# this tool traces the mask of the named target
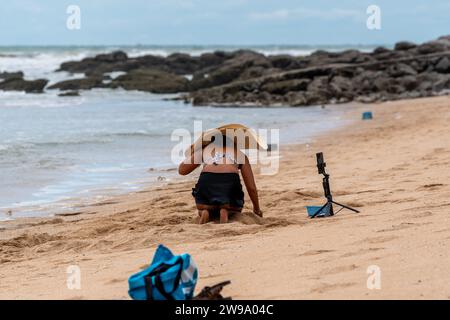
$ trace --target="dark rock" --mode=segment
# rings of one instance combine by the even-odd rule
[[[439,93],[440,92],[446,89],[450,89],[450,77],[446,75],[439,75],[435,81],[433,81],[432,88],[433,92]]]
[[[450,59],[449,61],[448,57],[444,57],[439,60],[440,61],[436,64],[435,69],[436,71],[442,73],[446,73],[450,72]]]
[[[225,60],[226,60],[230,58],[230,54],[225,52],[219,51],[215,51],[217,52],[209,53],[205,53],[199,56],[199,62],[200,64],[202,69],[205,68],[217,66],[225,62]]]
[[[124,71],[126,72],[137,69],[153,69],[178,74],[178,75],[191,74],[204,68],[216,66],[233,57],[232,55],[221,52],[217,52],[204,54],[199,57],[195,57],[182,53],[174,53],[165,58],[161,56],[147,55],[130,59],[123,51],[117,51],[110,54],[103,54],[92,57],[86,58],[80,61],[72,61],[63,63],[57,71],[65,71],[73,73],[84,73],[89,76],[92,75],[98,75],[109,72],[118,71]]]
[[[209,100],[207,97],[207,96],[199,94],[194,94],[192,99],[191,100],[193,105],[196,106],[203,106],[208,104]]]
[[[129,71],[141,68],[146,69],[152,69],[166,71],[170,71],[166,64],[166,58],[161,56],[147,55],[128,60],[125,64],[121,66],[121,70],[116,71]]]
[[[388,60],[392,60],[405,58],[409,56],[413,56],[413,53],[409,51],[403,51],[387,50],[389,51],[382,52],[372,56],[378,60],[382,60],[380,61]]]
[[[262,69],[267,69],[271,67],[271,63],[264,55],[254,52],[246,50],[240,50],[233,53],[233,57],[227,60],[218,68],[210,72],[204,71],[195,74],[189,86],[191,90],[197,90],[226,84],[239,79],[245,79],[246,75],[245,72],[252,67],[254,71],[259,70],[255,75],[260,76],[263,74]]]
[[[300,68],[305,66],[300,60],[292,56],[283,54],[284,55],[277,55],[269,56],[268,58],[273,68],[276,68],[284,70],[290,70]]]
[[[63,91],[70,90],[70,91],[77,90],[89,90],[93,88],[106,87],[103,83],[103,77],[89,77],[85,78],[79,79],[74,79],[62,81],[52,85],[47,89],[58,89]]]
[[[23,72],[19,71],[20,72],[0,72],[0,79],[6,80],[13,79],[22,79],[24,76]]]
[[[410,61],[409,66],[410,66],[418,73],[425,71],[428,67],[430,62],[421,60],[416,60],[411,62]]]
[[[269,75],[273,73],[273,69],[266,68],[261,66],[255,66],[246,69],[239,75],[239,79],[241,80],[245,80],[255,78],[261,77],[265,75]]]
[[[410,66],[406,64],[402,63],[397,63],[399,64],[394,64],[388,67],[387,71],[390,76],[395,77],[399,77],[409,75],[416,75],[417,73],[417,71],[415,70]]]
[[[340,76],[337,76],[333,77],[330,83],[330,87],[332,94],[336,99],[345,98],[350,100],[353,96],[354,87],[352,82],[351,79],[344,77]]]
[[[114,52],[106,54],[102,54],[98,55],[94,58],[94,60],[104,62],[110,63],[117,62],[122,62],[127,60],[128,58],[127,54],[125,52],[121,51],[114,51]]]
[[[371,54],[350,49],[342,52],[330,52],[319,50],[307,56],[297,57],[286,55],[267,56],[248,50],[240,50],[232,52],[217,51],[196,56],[179,53],[172,54],[167,57],[149,55],[131,58],[121,51],[72,62],[63,63],[60,69],[70,72],[84,72],[87,78],[79,80],[70,80],[51,86],[73,90],[96,87],[116,88],[121,87],[127,90],[140,90],[157,93],[189,92],[183,99],[197,105],[288,105],[299,106],[315,104],[340,103],[356,100],[365,102],[382,101],[438,94],[445,91],[449,86],[450,60],[450,35],[419,45],[404,41],[397,43],[393,51],[379,46]],[[123,70],[126,74],[112,80],[106,73]],[[193,75],[189,81],[184,75]]]
[[[336,63],[361,63],[371,61],[372,59],[369,54],[363,53],[357,50],[347,50],[340,53],[338,53],[336,57],[333,57],[332,61],[329,62]]]
[[[426,54],[442,52],[445,51],[450,50],[450,42],[448,45],[447,42],[443,40],[444,41],[435,40],[437,41],[433,41],[427,42],[418,46],[417,49],[418,53],[422,54]]]
[[[23,91],[27,93],[42,93],[44,89],[48,82],[49,81],[45,79],[29,80],[25,80],[20,77],[12,76],[0,82],[0,90],[9,91]]]
[[[90,70],[92,70],[96,68],[98,64],[93,58],[86,58],[80,61],[73,61],[63,62],[60,66],[56,71],[66,71],[72,73],[85,73]]]
[[[333,54],[325,50],[323,50],[319,49],[311,53],[310,57],[320,58],[324,59],[325,58],[330,58],[328,57],[333,56]]]
[[[306,105],[318,105],[325,104],[329,101],[327,96],[324,95],[324,91],[323,90],[319,90],[317,91],[309,91],[305,92],[305,97],[307,102]]]
[[[308,105],[308,97],[307,97],[305,92],[289,92],[286,96],[287,99],[286,100],[287,104],[293,106],[304,106]],[[266,101],[270,101],[270,99],[266,99]],[[268,105],[271,103],[265,103]]]
[[[117,53],[115,54],[104,54],[93,57],[85,58],[80,61],[71,61],[62,63],[57,71],[66,71],[72,73],[83,73],[89,76],[94,75],[98,76],[104,73],[116,71],[128,71],[137,68],[141,65],[148,64],[149,56],[140,57],[141,61],[137,61],[136,59],[123,59],[126,57],[121,53]],[[162,58],[153,57],[152,62],[158,64],[156,61],[160,62],[165,60]]]
[[[361,52],[357,50],[348,50],[341,52],[330,52],[319,50],[313,53],[307,57],[302,58],[308,62],[308,67],[317,66],[329,64],[339,64],[346,63],[344,64],[353,63],[360,63],[369,62],[374,59],[371,54]]]
[[[184,77],[162,71],[152,70],[154,69],[140,69],[136,70],[133,70],[125,75],[120,76],[112,81],[109,85],[110,88],[116,88],[120,87],[126,90],[136,90],[157,93],[175,93],[182,92],[187,90],[188,80]]]
[[[377,77],[373,82],[375,90],[380,92],[387,91],[391,84],[392,83],[390,78],[386,77]]]
[[[448,88],[450,76],[446,74],[442,74],[435,72],[428,72],[417,75],[417,79],[419,84],[417,90],[421,92],[425,95],[429,95],[429,92],[438,92],[444,89]]]
[[[317,76],[309,83],[307,87],[308,91],[317,91],[326,88],[328,85],[328,77],[326,76]]]
[[[378,47],[374,49],[373,54],[377,55],[380,54],[390,52],[390,50],[384,47]]]
[[[167,66],[169,71],[180,75],[183,74],[191,74],[198,70],[200,65],[200,61],[197,57],[193,57],[187,54],[181,53],[175,53],[170,55],[166,58],[165,63]]]
[[[417,79],[415,76],[409,75],[408,75],[401,77],[397,78],[398,83],[400,83],[406,90],[411,91],[417,88],[418,84],[419,84]]]
[[[89,76],[95,75],[99,76],[103,73],[117,71],[126,71],[134,67],[138,67],[138,65],[133,65],[133,59],[129,60],[127,54],[122,51],[116,51],[106,54],[100,54],[92,58],[91,57],[85,58],[80,61],[71,61],[62,63],[57,71],[66,71],[72,73],[83,73]]]
[[[288,80],[273,82],[269,82],[264,84],[261,88],[262,91],[265,91],[271,94],[285,94],[291,91],[297,92],[298,91],[305,91],[308,87],[308,85],[311,81],[308,79],[291,79],[293,80]]]
[[[403,51],[412,49],[417,47],[417,45],[411,42],[406,41],[402,41],[395,44],[394,50],[399,51]]]
[[[327,76],[318,76],[313,79],[308,85],[307,90],[305,94],[307,100],[310,105],[326,104],[332,96],[331,89],[329,85],[328,78]]]

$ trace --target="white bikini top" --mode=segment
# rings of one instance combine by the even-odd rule
[[[233,164],[238,165],[238,164],[234,157],[229,153],[215,152],[213,157],[210,157],[205,160],[205,165],[218,165],[221,161],[221,159],[223,159],[231,161]]]

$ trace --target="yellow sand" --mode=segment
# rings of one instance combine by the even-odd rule
[[[176,253],[190,252],[201,270],[198,288],[225,280],[233,281],[223,292],[235,299],[284,299],[365,298],[450,299],[450,142],[450,97],[437,97],[348,108],[347,116],[356,120],[350,126],[317,139],[308,145],[289,146],[283,149],[279,175],[273,176],[256,176],[265,218],[261,219],[246,215],[227,225],[209,224],[200,226],[195,224],[194,202],[190,193],[195,177],[86,206],[79,215],[41,219],[23,219],[0,224],[4,229],[0,231],[0,298],[87,299],[127,299],[127,277],[148,263],[157,245],[163,242]],[[332,218],[309,220],[303,206],[323,203],[321,181],[315,166],[316,151],[324,151],[336,200],[357,207],[362,211],[359,215],[344,210]],[[78,265],[81,269],[81,290],[69,290],[66,285],[68,265]],[[369,265],[377,265],[381,270],[381,290],[369,290],[366,285]],[[376,118],[372,121],[360,121],[361,111],[372,110]],[[248,196],[245,213],[251,213]]]

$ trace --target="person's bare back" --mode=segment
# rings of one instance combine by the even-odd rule
[[[244,204],[244,195],[240,181],[239,173],[240,171],[248,193],[253,204],[253,212],[261,217],[262,215],[259,205],[258,194],[254,177],[250,163],[246,155],[236,148],[234,144],[224,136],[224,144],[214,143],[200,150],[203,168],[198,181],[193,191],[200,219],[199,223],[202,224],[210,221],[213,213],[218,212],[220,217],[220,223],[227,223],[230,214],[241,212]],[[186,158],[179,166],[179,173],[186,176],[202,164],[193,162],[196,158],[195,152],[190,158]]]

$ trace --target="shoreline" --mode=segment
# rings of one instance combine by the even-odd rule
[[[283,150],[279,173],[275,176],[256,176],[264,218],[260,219],[249,214],[251,210],[247,194],[244,213],[228,225],[210,224],[199,226],[195,224],[195,206],[189,191],[195,177],[116,198],[109,202],[86,207],[81,215],[62,217],[28,219],[3,223],[8,228],[0,230],[1,270],[0,298],[51,299],[127,299],[127,277],[147,264],[158,243],[164,243],[176,253],[191,252],[200,270],[197,289],[228,279],[233,283],[224,293],[236,299],[339,299],[346,298],[373,299],[388,298],[449,299],[450,293],[448,270],[450,263],[444,247],[450,238],[449,219],[444,211],[448,204],[441,194],[450,194],[450,186],[445,184],[450,140],[446,124],[449,118],[450,98],[444,96],[357,106],[347,114],[359,120],[362,111],[373,110],[375,118],[371,121],[356,122],[350,126],[316,137],[312,143],[288,146]],[[304,206],[322,204],[321,178],[317,173],[314,154],[323,150],[331,178],[332,190],[337,200],[361,210],[360,214],[342,212],[332,218],[309,220]],[[65,287],[66,269],[71,264],[79,265],[82,272],[82,290],[70,290]],[[366,268],[371,265],[379,265],[383,273],[382,290],[368,290]],[[414,144],[417,148],[413,154],[409,148]]]
[[[122,196],[135,191],[141,191],[153,186],[161,185],[165,181],[178,181],[180,177],[175,172],[177,166],[171,163],[163,165],[165,157],[161,156],[158,163],[148,163],[147,169],[142,169],[139,178],[135,169],[133,176],[116,178],[112,172],[108,177],[103,177],[103,181],[97,185],[91,184],[84,185],[74,178],[56,181],[42,189],[57,190],[52,193],[47,194],[41,189],[36,189],[35,193],[43,193],[38,198],[32,199],[30,195],[26,201],[5,205],[0,208],[0,222],[22,218],[42,217],[65,214],[66,211],[74,216],[80,206],[84,207],[90,203],[96,203],[110,200],[117,196]],[[294,110],[294,116],[299,117],[300,123],[294,124],[284,115],[280,117],[277,123],[281,131],[281,144],[286,145],[302,143],[306,140],[310,140],[327,132],[347,125],[348,120],[344,117],[347,111],[360,104],[350,103],[346,105],[339,105],[313,106]],[[303,126],[306,126],[312,119],[313,129],[309,128],[303,133],[286,133],[293,130],[301,132]],[[73,192],[65,191],[58,192],[59,189],[63,190],[75,185],[81,186],[72,188]],[[273,114],[274,108],[265,108],[267,114]],[[283,107],[283,114],[290,111],[290,107]],[[259,116],[260,120],[264,122],[265,113]],[[273,124],[268,123],[268,128],[272,128]],[[155,101],[165,103],[159,99]],[[329,111],[322,112],[325,108]],[[329,125],[330,121],[336,122]],[[194,107],[188,105],[188,109]],[[83,175],[77,178],[82,179]],[[169,134],[166,139],[169,140]]]
[[[123,181],[121,184],[130,186],[115,187],[112,183],[106,185],[102,185],[90,190],[83,191],[89,194],[85,196],[80,195],[72,197],[65,196],[55,199],[50,199],[31,201],[26,204],[18,204],[15,206],[7,206],[0,208],[3,217],[0,217],[0,228],[2,223],[8,221],[14,221],[20,219],[49,218],[60,216],[78,215],[74,211],[87,206],[113,200],[115,198],[125,196],[132,193],[141,191],[161,185],[165,182],[169,181],[177,176],[165,176],[162,174],[177,170],[173,167],[168,169],[158,169],[150,168],[146,170],[156,174],[155,176],[149,176],[138,180],[128,181]]]

